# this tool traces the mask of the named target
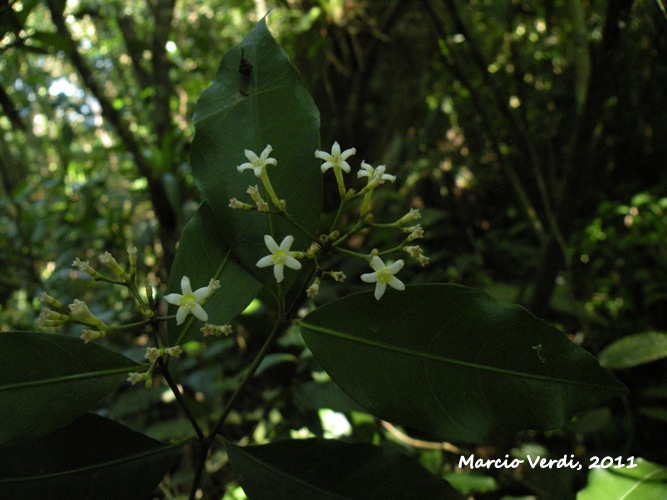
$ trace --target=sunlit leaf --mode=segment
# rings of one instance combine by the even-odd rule
[[[318,361],[336,383],[366,410],[382,419],[425,431],[444,440],[471,442],[481,442],[497,435],[524,429],[550,429],[564,425],[579,411],[592,407],[604,400],[625,393],[626,388],[601,368],[594,357],[568,340],[563,334],[518,306],[500,302],[477,290],[455,285],[414,285],[401,292],[390,291],[378,302],[370,292],[355,294],[328,304],[312,312],[301,321],[304,339]]]
[[[260,154],[269,143],[274,148],[270,156],[277,159],[278,165],[268,167],[269,176],[279,198],[286,200],[289,214],[303,230],[314,231],[318,222],[322,196],[321,170],[313,154],[319,145],[319,113],[298,74],[281,48],[275,43],[263,19],[244,40],[226,53],[213,83],[200,97],[196,106],[194,118],[196,132],[192,150],[192,170],[204,198],[210,205],[218,222],[220,234],[230,245],[235,255],[252,272],[268,283],[275,284],[271,268],[259,269],[255,265],[260,258],[268,254],[263,238],[265,234],[273,235],[278,244],[289,233],[297,238],[291,250],[306,250],[310,239],[282,217],[251,211],[235,210],[227,207],[231,198],[253,203],[246,191],[249,185],[263,185],[251,171],[238,172],[236,167],[248,161],[244,154],[245,148]],[[253,68],[246,77],[239,70],[242,56]],[[286,269],[285,284],[291,283],[296,273]],[[266,192],[263,199],[270,202]]]
[[[588,477],[588,486],[577,493],[577,500],[621,499],[630,500],[662,499],[667,498],[667,468],[640,458],[635,460],[637,467],[631,468],[595,468],[590,471]]]
[[[137,363],[117,353],[93,344],[85,344],[79,339],[62,335],[33,332],[10,332],[0,334],[0,444],[36,438],[66,425],[84,413],[93,405],[126,380],[129,372],[137,368]]]
[[[150,498],[158,483],[180,455],[181,445],[165,445],[98,415],[88,414],[67,426],[35,440],[0,448],[0,455],[12,459],[0,461],[0,498],[50,498],[141,499]]]
[[[181,276],[189,276],[193,290],[208,285],[210,279],[220,280],[222,286],[211,297],[205,305],[209,318],[208,322],[219,325],[229,322],[239,313],[244,310],[261,289],[262,284],[238,262],[221,236],[222,230],[218,225],[208,203],[203,203],[184,230],[170,275],[169,291],[181,294]],[[169,322],[169,335],[173,344],[180,344],[203,335],[200,330],[203,323],[190,314],[183,325],[177,326],[175,320]],[[170,313],[175,314],[176,306],[170,306]]]
[[[601,365],[612,369],[618,369],[629,368],[648,363],[667,357],[667,333],[663,332],[646,332],[624,337],[611,344],[601,352],[599,357]]]
[[[395,498],[414,498],[425,499],[446,498],[450,488],[445,481],[432,475],[413,460],[397,452],[366,444],[349,444],[333,440],[308,439],[281,441],[261,446],[237,447],[228,442],[227,449],[231,465],[238,475],[240,483],[250,498],[293,499],[301,498],[316,499],[347,498],[380,499]]]

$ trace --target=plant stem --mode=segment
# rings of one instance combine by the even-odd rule
[[[289,321],[289,315],[284,314],[285,309],[283,300],[279,300],[280,304],[279,318],[260,350],[251,364],[247,369],[246,373],[226,404],[217,422],[205,438],[201,435],[200,440],[201,448],[190,495],[190,499],[194,499],[199,484],[202,476],[207,455],[211,445],[216,436],[220,431],[234,404],[241,393],[245,388],[254,375],[260,364],[278,337],[287,325]]]
[[[193,414],[191,412],[176,382],[173,378],[164,359],[160,358],[158,362],[159,363],[161,372],[165,380],[171,389],[177,401],[185,413],[196,433],[199,440],[204,440],[205,436]]]

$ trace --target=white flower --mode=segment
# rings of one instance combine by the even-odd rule
[[[248,169],[252,169],[257,177],[260,178],[264,170],[267,165],[277,165],[277,160],[273,158],[269,158],[268,156],[272,151],[272,146],[268,144],[259,156],[252,151],[245,149],[244,154],[249,161],[238,166],[237,165],[237,170],[241,172]]]
[[[386,167],[385,165],[381,165],[375,168],[374,168],[369,164],[362,160],[361,166],[361,170],[358,171],[358,178],[367,177],[368,179],[368,186],[372,186],[371,189],[387,181],[392,182],[396,181],[396,176],[385,173]]]
[[[290,235],[286,236],[279,246],[270,235],[265,235],[264,240],[267,247],[271,254],[260,259],[255,266],[262,268],[274,265],[274,275],[278,283],[282,282],[284,278],[284,266],[297,270],[301,269],[302,265],[294,256],[299,252],[290,252],[290,248],[294,241],[294,237]]]
[[[168,303],[179,306],[176,316],[178,326],[185,321],[186,316],[191,313],[201,321],[206,321],[208,316],[202,305],[213,293],[219,287],[219,283],[213,280],[205,287],[200,288],[193,292],[191,286],[188,276],[182,276],[181,283],[182,294],[172,293],[164,297]]]
[[[388,266],[376,255],[372,257],[370,265],[376,272],[361,274],[361,280],[368,283],[376,283],[375,293],[375,297],[378,301],[384,295],[387,284],[397,290],[405,290],[405,284],[394,276],[397,272],[401,270],[404,265],[404,260],[398,260]]]
[[[330,154],[324,151],[319,150],[315,151],[315,157],[325,161],[321,166],[322,173],[330,168],[341,169],[348,173],[349,173],[351,169],[350,165],[345,160],[356,153],[356,148],[351,148],[346,150],[341,153],[341,149],[338,142],[334,142],[332,149]]]

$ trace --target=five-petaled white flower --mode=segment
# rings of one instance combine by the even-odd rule
[[[378,255],[372,257],[370,265],[376,272],[361,274],[361,280],[368,283],[376,283],[374,296],[379,301],[384,294],[387,286],[388,285],[397,290],[405,290],[405,284],[394,276],[397,272],[401,270],[404,265],[404,260],[399,260],[387,266]]]
[[[362,160],[361,168],[358,172],[358,178],[364,177],[368,177],[368,186],[372,186],[372,188],[384,183],[384,181],[394,182],[396,180],[396,176],[385,173],[386,167],[385,165],[379,165],[378,167],[374,168],[369,164]]]
[[[252,169],[257,177],[260,178],[264,170],[267,165],[277,165],[277,159],[268,157],[272,150],[272,146],[268,144],[259,156],[252,151],[245,149],[244,154],[249,161],[238,166],[237,165],[237,170],[241,172],[248,169]]]
[[[346,150],[341,153],[341,149],[337,141],[333,143],[331,153],[319,150],[315,151],[315,157],[325,161],[321,166],[322,173],[330,168],[341,169],[348,173],[351,171],[351,167],[345,160],[356,153],[356,148],[351,148]]]
[[[185,321],[186,316],[191,313],[197,318],[202,321],[206,321],[208,316],[202,305],[213,293],[220,286],[219,281],[211,280],[208,286],[200,288],[193,292],[188,276],[182,276],[181,283],[182,294],[172,293],[165,296],[164,298],[168,303],[179,306],[176,316],[178,326]]]
[[[284,267],[286,266],[292,269],[297,270],[301,269],[302,264],[293,256],[299,252],[289,252],[294,241],[294,237],[290,235],[286,236],[279,246],[276,242],[270,235],[265,235],[264,240],[267,247],[271,254],[260,259],[255,266],[262,268],[270,266],[274,266],[274,275],[278,283],[282,282],[284,278]]]

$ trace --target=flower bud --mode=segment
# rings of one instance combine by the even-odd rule
[[[39,297],[39,299],[42,303],[61,309],[64,307],[62,303],[47,293],[46,292],[42,292]]]
[[[80,338],[86,343],[106,337],[106,331],[102,330],[97,330],[83,329]]]
[[[318,294],[320,285],[320,279],[316,278],[313,283],[309,286],[306,292],[307,296],[312,298]]]
[[[103,278],[100,274],[91,267],[88,261],[81,261],[78,257],[73,261],[72,266],[78,269],[87,273],[96,280]]]
[[[113,256],[109,252],[105,252],[99,256],[100,262],[107,267],[120,279],[125,281],[129,279],[129,278],[125,271],[119,264]]]
[[[395,222],[395,224],[399,226],[419,219],[421,218],[421,214],[419,209],[410,209],[410,211],[405,215]]]
[[[106,329],[105,323],[98,319],[88,308],[85,302],[75,299],[73,303],[68,306],[71,312],[71,319],[76,322],[96,327],[102,330]]]

